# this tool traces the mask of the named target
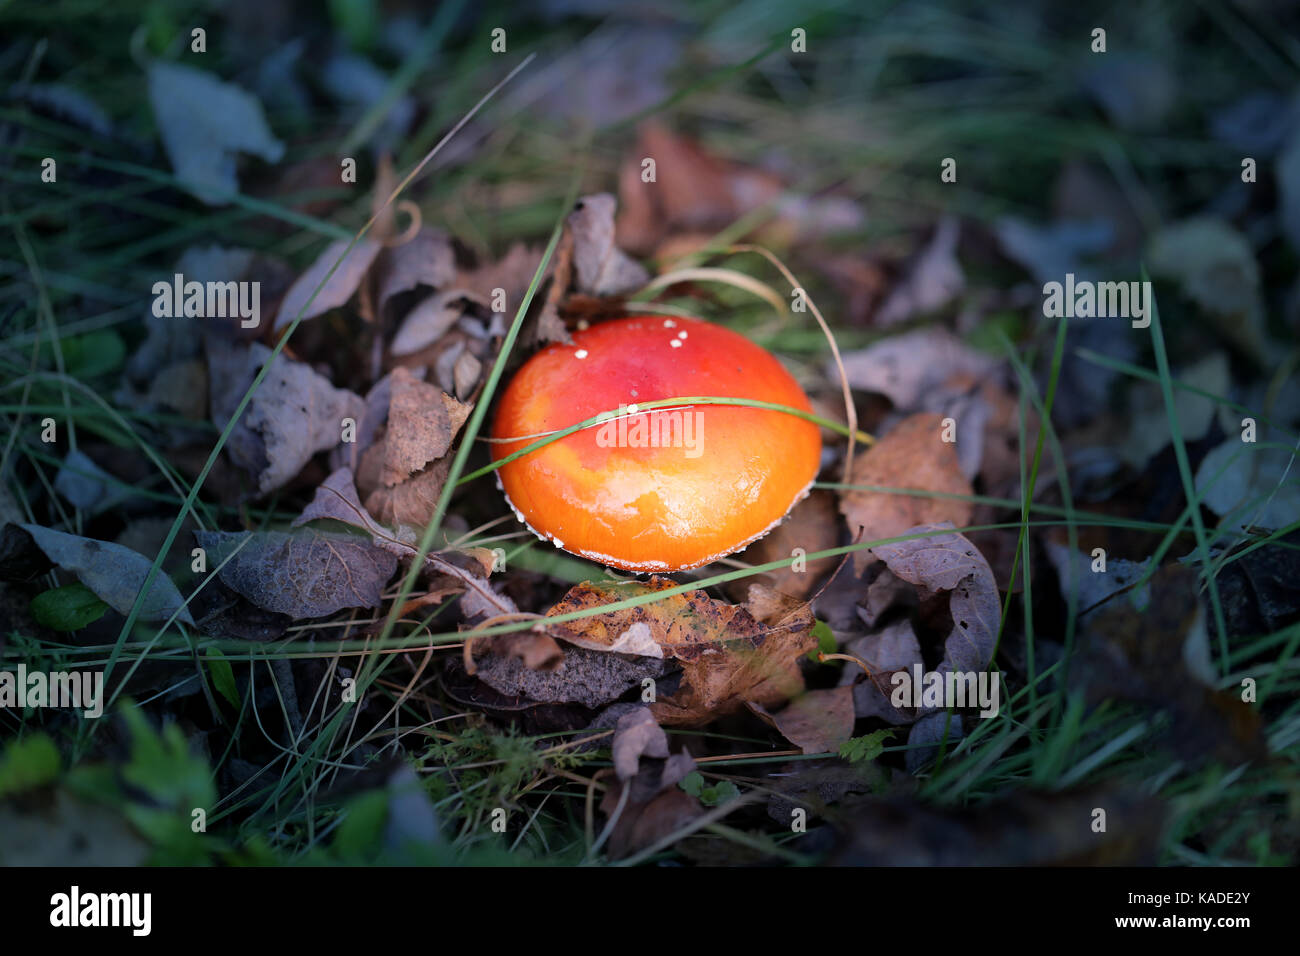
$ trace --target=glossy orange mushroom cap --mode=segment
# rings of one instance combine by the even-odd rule
[[[700,566],[743,548],[775,526],[807,492],[819,469],[821,442],[818,425],[781,411],[729,405],[695,405],[639,411],[637,405],[666,398],[719,396],[755,399],[811,411],[805,392],[771,354],[735,332],[700,320],[643,316],[602,323],[574,334],[572,345],[550,345],[521,367],[502,395],[493,430],[494,453],[499,460],[542,436],[608,412],[616,414],[601,424],[579,430],[502,466],[498,472],[505,494],[522,521],[557,547],[607,565],[638,572],[683,570]]]

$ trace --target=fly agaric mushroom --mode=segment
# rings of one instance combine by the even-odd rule
[[[572,345],[551,344],[526,362],[503,393],[493,428],[495,458],[503,458],[543,436],[609,412],[616,413],[598,425],[583,428],[500,466],[498,478],[515,513],[535,534],[570,552],[610,566],[637,572],[686,570],[742,549],[773,528],[807,492],[819,469],[821,441],[818,425],[779,410],[723,404],[693,404],[639,411],[638,403],[689,397],[750,398],[811,412],[805,392],[771,354],[733,331],[701,320],[640,316],[602,323],[574,333]]]

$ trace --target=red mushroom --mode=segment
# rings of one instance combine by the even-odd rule
[[[683,570],[700,566],[741,549],[773,528],[807,492],[820,467],[820,430],[811,421],[776,410],[731,405],[699,404],[638,411],[638,404],[675,398],[719,396],[753,399],[811,411],[805,392],[771,354],[731,330],[699,320],[641,316],[603,323],[574,334],[572,345],[549,345],[523,365],[502,395],[493,430],[495,456],[500,459],[546,435],[610,411],[618,414],[599,425],[581,429],[503,465],[498,471],[504,493],[523,523],[560,548],[607,565],[638,572]]]

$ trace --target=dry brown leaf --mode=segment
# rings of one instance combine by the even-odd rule
[[[378,313],[382,317],[387,304],[397,295],[414,291],[421,287],[441,289],[453,281],[456,274],[455,252],[450,238],[444,231],[423,226],[409,242],[386,249],[379,257],[375,265]]]
[[[364,414],[364,400],[348,390],[338,389],[305,363],[293,361],[281,353],[275,357],[267,374],[232,431],[227,448],[231,460],[256,477],[259,494],[265,494],[290,482],[317,452],[333,448],[340,442],[342,423],[346,418],[361,419]],[[212,421],[223,428],[272,350],[257,342],[245,348],[210,337],[208,343]]]
[[[399,367],[392,372],[391,394],[380,483],[390,488],[405,480],[430,462],[442,458],[450,448],[454,437],[469,416],[472,406],[463,404],[434,386],[419,380],[406,368]]]
[[[607,844],[610,858],[619,859],[655,844],[683,828],[704,812],[699,801],[676,786],[675,782],[644,803],[629,801],[618,818]],[[615,783],[606,792],[600,806],[601,811],[608,817],[616,812],[624,787],[635,787],[634,783]]]
[[[480,266],[471,270],[461,270],[449,288],[468,295],[474,299],[492,304],[495,289],[502,289],[505,293],[505,315],[512,315],[518,308],[542,260],[543,250],[517,242],[512,245],[500,260]],[[543,281],[550,273],[553,265],[548,263],[547,269],[542,276]]]
[[[923,413],[908,417],[854,461],[852,484],[913,489],[946,494],[973,495],[972,486],[962,473],[954,444],[941,440],[942,418],[937,414]],[[896,537],[914,526],[949,521],[959,527],[969,524],[973,507],[970,501],[944,497],[930,497],[862,490],[844,492],[840,502],[840,511],[845,516],[851,534],[865,542]],[[865,552],[858,552],[857,567],[871,562]]]
[[[381,523],[400,529],[404,527],[419,529],[426,525],[433,514],[450,470],[450,460],[441,459],[393,487],[379,485],[365,497],[365,508]],[[358,484],[362,484],[362,476],[375,470],[374,459],[382,460],[386,443],[385,438],[371,447],[363,457],[361,470],[358,474]]]
[[[495,635],[484,638],[473,638],[470,649],[473,657],[485,654],[504,659],[512,658],[521,661],[525,668],[534,671],[554,671],[561,667],[565,658],[564,651],[553,638],[545,634],[528,631]],[[476,668],[466,667],[469,673],[476,674]],[[466,663],[473,661],[471,656]]]
[[[838,752],[838,747],[852,736],[855,719],[854,694],[852,686],[846,685],[838,688],[810,690],[801,695],[780,711],[772,713],[762,706],[753,702],[748,703],[749,708],[807,754]]]
[[[661,724],[699,725],[724,714],[734,712],[751,700],[768,706],[789,698],[803,689],[797,660],[818,644],[812,635],[813,615],[806,604],[756,585],[763,601],[748,608],[716,601],[698,591],[669,596],[660,601],[590,616],[550,627],[553,635],[584,648],[676,660],[683,666],[682,684],[675,694],[660,699],[651,707]],[[649,582],[586,582],[571,589],[547,614],[549,618],[675,587],[672,581],[653,576]],[[761,622],[750,609],[764,616]]]
[[[618,295],[632,291],[645,283],[649,277],[646,270],[620,250],[615,243],[614,213],[616,204],[613,196],[606,192],[581,198],[567,218],[566,225],[573,238],[573,261],[576,289],[580,293],[596,296]]]
[[[437,343],[447,335],[464,315],[467,301],[474,301],[486,306],[487,301],[463,289],[450,289],[429,295],[411,309],[404,319],[390,344],[390,351],[393,356],[402,357],[410,356]]]
[[[649,255],[666,239],[682,233],[715,233],[747,213],[770,204],[771,216],[757,231],[756,238],[769,246],[861,227],[863,212],[852,200],[834,196],[808,197],[788,194],[782,178],[772,172],[733,162],[708,151],[699,143],[652,121],[641,125],[633,154],[620,166],[617,232],[619,246],[637,254]],[[655,161],[655,179],[651,182],[642,181],[642,163],[647,157]]]
[[[815,491],[797,504],[781,524],[749,547],[741,556],[746,562],[756,565],[789,558],[800,548],[806,554],[834,548],[840,543],[834,496],[830,491]],[[835,568],[836,558],[824,558],[766,572],[736,583],[748,589],[749,584],[760,583],[794,597],[805,598],[812,592],[822,578]],[[734,596],[741,592],[738,586],[732,592]]]
[[[281,302],[273,327],[277,331],[296,319],[301,309],[304,322],[346,303],[356,291],[382,247],[380,243],[368,238],[361,238],[348,250],[349,240],[337,240],[329,245],[289,289]],[[346,251],[346,255],[333,271],[329,271]],[[313,300],[312,295],[323,280],[324,284]]]

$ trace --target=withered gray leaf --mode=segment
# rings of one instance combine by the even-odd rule
[[[614,295],[629,292],[645,284],[649,277],[648,272],[616,246],[614,216],[617,202],[611,194],[602,193],[584,197],[577,202],[574,210],[566,219],[573,236],[573,260],[576,271],[576,287],[578,292],[596,296]]]
[[[383,315],[385,306],[393,296],[425,286],[440,290],[452,281],[456,274],[455,253],[449,236],[444,231],[423,226],[410,241],[387,249],[381,254],[376,264],[379,315]]]
[[[997,587],[988,563],[975,547],[963,536],[952,530],[952,533],[915,538],[870,549],[899,577],[933,592],[952,591],[949,607],[954,626],[945,643],[944,665],[955,671],[976,672],[985,669],[991,660],[997,638],[1001,611]],[[910,529],[909,533],[953,528],[950,522],[934,525],[923,525]]]
[[[29,533],[48,558],[60,567],[75,574],[81,582],[115,610],[124,615],[129,613],[154,562],[138,553],[120,545],[56,531],[33,524],[21,524],[22,528]],[[168,620],[175,612],[177,619],[193,626],[194,622],[177,588],[170,578],[160,569],[152,581],[148,594],[142,603],[139,619],[146,621]]]
[[[163,60],[153,60],[147,65],[149,97],[164,147],[181,186],[208,205],[226,205],[239,190],[235,166],[238,153],[252,153],[273,164],[283,156],[285,146],[271,132],[258,99],[234,84],[224,82],[211,72]]]
[[[348,252],[331,275],[330,270],[348,248],[349,240],[337,240],[329,245],[305,272],[290,287],[283,298],[274,323],[274,329],[279,330],[297,318],[299,311],[303,309],[302,320],[308,320],[346,303],[355,292],[382,247],[380,243],[368,238],[361,238]],[[313,300],[312,295],[323,280],[324,285]]]
[[[347,607],[376,607],[381,603],[382,589],[397,568],[397,556],[356,534],[301,528],[291,532],[196,532],[197,541],[208,553],[209,566],[214,568],[230,557],[218,573],[223,583],[260,607],[298,619],[320,618]]]
[[[429,295],[414,306],[404,319],[390,346],[390,350],[394,356],[406,356],[417,352],[437,342],[452,329],[465,312],[464,300],[487,302],[465,289],[450,289]]]
[[[256,477],[259,493],[264,494],[289,482],[315,454],[339,444],[344,418],[359,420],[364,416],[365,402],[349,390],[339,389],[304,363],[294,361],[279,354],[234,429],[228,447],[232,459]],[[235,354],[225,361],[212,361],[214,419],[219,427],[226,425],[220,410],[234,407],[270,353],[270,349],[256,342],[247,350],[235,349]]]
[[[912,708],[896,708],[884,690],[889,688],[888,675],[899,670],[910,670],[914,665],[923,663],[922,652],[910,621],[900,620],[876,632],[854,640],[847,645],[848,652],[874,667],[873,679],[859,680],[860,672],[855,668],[845,668],[841,683],[853,684],[856,717],[880,717],[894,724],[906,724],[917,718]]]
[[[946,747],[946,753],[950,754],[964,734],[961,715],[955,713],[950,716],[945,710],[924,715],[912,726],[907,740],[908,748],[904,753],[907,770],[914,774],[938,755],[941,745]]]
[[[522,696],[542,703],[575,703],[591,708],[599,707],[617,699],[646,678],[660,678],[664,671],[664,661],[654,658],[605,653],[566,645],[563,663],[553,670],[533,670],[516,657],[485,656],[476,660],[478,678],[501,694]]]
[[[291,527],[297,528],[311,521],[324,519],[340,521],[368,532],[376,544],[399,555],[412,552],[410,546],[396,540],[392,532],[375,521],[360,502],[351,468],[344,467],[333,472],[317,489],[313,499],[298,517],[291,523]]]
[[[954,375],[980,380],[990,377],[999,366],[997,360],[968,346],[954,335],[939,328],[926,328],[883,339],[867,348],[843,355],[844,372],[851,387],[886,395],[900,410],[918,409],[925,397]],[[839,375],[832,366],[829,371],[833,379]]]

